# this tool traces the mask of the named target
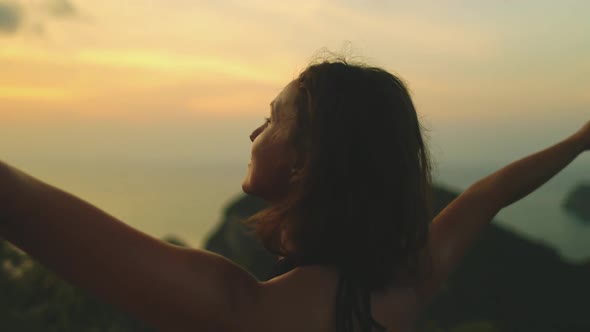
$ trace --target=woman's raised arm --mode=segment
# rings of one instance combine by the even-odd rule
[[[234,324],[244,309],[251,305],[256,297],[259,283],[249,274],[223,257],[206,251],[177,247],[151,237],[132,228],[84,201],[0,162],[0,236],[19,247],[72,283],[89,290],[96,295],[132,314],[136,317],[162,330],[170,331],[197,330],[210,331],[239,330]]]
[[[576,133],[559,143],[539,152],[512,163],[496,172],[478,181],[472,185],[442,211],[433,221],[430,228],[430,247],[433,257],[433,274],[419,287],[418,291],[422,304],[427,304],[460,261],[465,252],[483,229],[501,209],[519,200],[535,190],[559,172],[585,150],[590,149],[590,121]]]

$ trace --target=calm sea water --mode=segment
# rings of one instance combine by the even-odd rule
[[[536,241],[552,246],[564,259],[571,261],[590,261],[590,224],[575,217],[565,211],[562,206],[569,192],[577,185],[581,183],[590,183],[590,174],[587,159],[585,163],[576,163],[572,164],[533,193],[512,205],[502,210],[497,217],[497,222],[507,228]],[[476,180],[493,172],[496,168],[504,165],[496,165],[475,166],[463,165],[451,165],[439,168],[437,177],[440,183],[447,185],[451,189],[463,190]]]
[[[33,175],[70,192],[90,202],[129,224],[153,236],[161,237],[172,234],[199,248],[220,219],[223,207],[241,192],[241,182],[247,168],[247,164],[231,163],[203,164],[192,163],[141,163],[114,161],[78,161],[17,165]],[[501,212],[497,220],[503,225],[528,237],[552,246],[565,258],[572,261],[588,260],[590,256],[590,223],[584,223],[567,213],[560,207],[569,190],[582,181],[590,182],[590,174],[585,167],[570,167],[533,194]],[[437,169],[434,179],[450,188],[460,191],[479,178],[488,174],[500,165],[458,166],[446,165]]]

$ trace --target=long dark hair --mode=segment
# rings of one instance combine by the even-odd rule
[[[423,138],[423,130],[405,84],[397,77],[382,69],[337,59],[309,65],[298,77],[299,91],[297,95],[297,127],[291,138],[301,160],[302,169],[284,200],[248,218],[245,223],[252,226],[265,247],[272,252],[285,258],[294,266],[313,264],[329,265],[338,269],[340,277],[336,297],[335,318],[336,332],[370,331],[375,322],[371,319],[370,294],[396,282],[412,284],[420,281],[428,272],[426,263],[429,224],[431,219],[431,180],[429,154]],[[285,249],[282,234],[293,244],[294,250]]]

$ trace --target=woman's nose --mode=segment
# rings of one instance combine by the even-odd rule
[[[250,138],[251,142],[253,142],[258,135],[259,135],[261,131],[261,127],[258,128],[251,133]]]

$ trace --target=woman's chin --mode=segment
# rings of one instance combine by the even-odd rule
[[[249,178],[248,180],[247,178],[243,180],[242,185],[242,191],[247,194],[252,194]]]
[[[244,181],[242,184],[242,191],[246,194],[260,198],[272,204],[272,200],[266,195],[262,192],[253,186],[251,184],[249,181]]]
[[[242,185],[242,191],[246,194],[255,196],[260,198],[270,203],[276,202],[280,196],[276,190],[276,186],[271,182],[265,181],[261,181],[258,179],[252,177],[250,173],[248,173],[243,180]]]
[[[245,179],[243,180],[242,185],[242,191],[247,194],[257,196],[259,196],[257,191],[255,187],[252,183],[249,176],[247,175]]]

